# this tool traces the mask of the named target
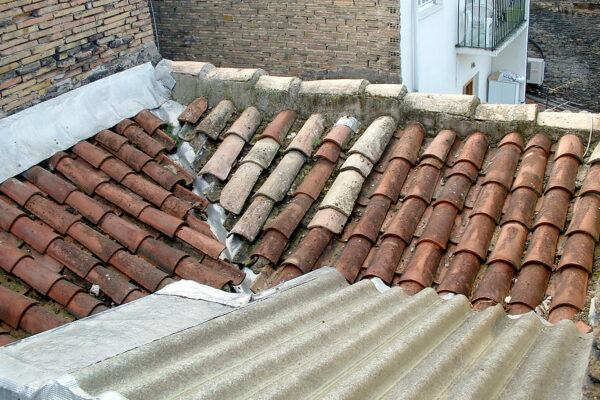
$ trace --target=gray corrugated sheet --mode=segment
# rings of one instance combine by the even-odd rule
[[[399,287],[380,291],[372,281],[365,281],[349,286],[336,270],[324,269],[313,279],[218,317],[70,373],[83,390],[94,397],[111,390],[131,399],[186,398],[230,399],[235,398],[288,398],[340,399],[344,398],[463,399],[572,399],[581,398],[581,389],[591,344],[590,336],[581,334],[569,320],[550,326],[531,313],[518,318],[509,318],[499,305],[478,313],[472,311],[466,298],[460,295],[443,300],[430,288],[408,298]]]

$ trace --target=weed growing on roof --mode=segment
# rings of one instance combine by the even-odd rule
[[[181,140],[178,135],[174,134],[173,132],[174,128],[172,124],[168,123],[167,124],[164,128],[163,131],[164,132],[176,142],[176,146],[179,146],[181,142]]]

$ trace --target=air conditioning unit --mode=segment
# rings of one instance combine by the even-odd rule
[[[528,57],[527,61],[526,82],[537,85],[541,85],[544,79],[545,63],[544,59]]]

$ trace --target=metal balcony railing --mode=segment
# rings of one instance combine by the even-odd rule
[[[526,21],[526,8],[528,4],[527,0],[458,0],[458,40],[457,47],[464,47],[477,48],[489,50],[495,50],[513,32]]]

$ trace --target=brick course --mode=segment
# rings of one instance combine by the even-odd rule
[[[156,61],[160,58],[155,45],[148,5],[147,1],[133,0],[100,0],[96,1],[74,0],[0,0],[0,118],[115,72],[149,61]]]
[[[546,56],[545,78],[542,89],[534,87],[530,88],[530,92],[545,99],[546,90],[550,90],[549,99],[559,102],[570,101],[579,104],[581,108],[596,112],[600,111],[600,98],[598,89],[600,85],[600,0],[560,1],[541,1],[532,1],[529,34],[530,38],[540,45]],[[541,57],[541,53],[530,43],[529,48],[529,57]]]
[[[209,61],[218,66],[228,66],[262,68],[279,75],[295,75],[307,79],[336,78],[364,78],[374,82],[400,82],[399,31],[399,5],[397,1],[385,0],[339,0],[287,1],[279,0],[267,1],[250,0],[246,1],[154,0],[154,7],[161,52],[164,57],[176,60],[188,60]]]

